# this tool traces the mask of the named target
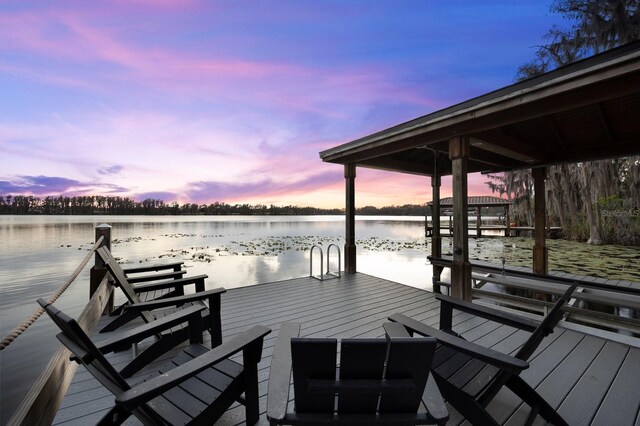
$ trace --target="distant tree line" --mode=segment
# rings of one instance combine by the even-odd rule
[[[209,204],[186,203],[180,204],[176,202],[166,203],[162,200],[149,198],[142,201],[136,201],[128,197],[112,196],[48,196],[41,198],[31,195],[0,195],[0,214],[31,215],[183,215],[337,215],[344,214],[344,209],[325,209],[313,207],[288,206],[239,204],[229,204],[222,202],[216,202]],[[428,208],[424,205],[416,205],[409,204],[401,206],[378,207],[368,206],[356,209],[356,213],[362,215],[425,215]]]

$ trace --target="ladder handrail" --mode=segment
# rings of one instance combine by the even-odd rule
[[[310,277],[319,278],[322,282],[323,278],[323,254],[322,247],[319,245],[315,244],[311,247],[310,252]],[[315,248],[319,249],[320,253],[320,275],[317,277],[313,275],[313,253]]]
[[[329,274],[336,276],[336,274],[330,272],[330,257],[331,247],[335,247],[337,249],[338,255],[338,264],[337,277],[341,277],[341,252],[339,246],[333,243],[327,247],[327,264],[326,273]]]

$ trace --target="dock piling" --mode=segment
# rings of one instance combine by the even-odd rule
[[[104,262],[100,256],[96,252],[94,265],[90,271],[90,281],[89,298],[91,298],[104,278],[107,272]],[[100,247],[105,247],[111,252],[111,226],[107,224],[101,224],[95,227],[95,241],[98,242],[102,237],[103,239]],[[114,297],[112,291],[108,303],[106,304],[104,313],[111,313],[114,307]]]

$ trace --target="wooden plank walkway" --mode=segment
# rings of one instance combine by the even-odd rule
[[[273,346],[281,323],[287,321],[302,322],[301,335],[313,337],[383,337],[382,324],[391,313],[400,312],[437,327],[439,318],[439,304],[432,293],[360,273],[321,282],[311,278],[302,278],[229,290],[222,298],[222,320],[225,339],[244,330],[254,324],[262,324],[272,329],[265,342],[259,373],[261,417],[260,424],[266,425],[266,391]],[[545,340],[532,358],[531,367],[522,374],[571,424],[594,424],[639,425],[640,418],[640,350],[574,331],[560,328]],[[80,367],[53,424],[76,425],[95,424],[113,403],[113,397]],[[526,339],[526,333],[463,313],[454,316],[455,329],[467,339],[506,353],[513,353]],[[513,394],[504,389],[488,408],[502,424],[522,425],[528,411]],[[224,425],[244,424],[244,408],[238,405],[231,408],[218,423]],[[123,365],[130,356],[130,351],[110,355],[113,363]],[[450,425],[466,424],[452,408]],[[145,375],[144,371],[131,380],[139,382]],[[136,424],[134,418],[128,424]]]

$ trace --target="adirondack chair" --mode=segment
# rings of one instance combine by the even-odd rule
[[[221,309],[221,294],[225,292],[224,287],[205,291],[204,287],[206,275],[200,275],[187,278],[171,279],[167,280],[167,273],[159,275],[162,281],[150,282],[159,276],[149,275],[143,277],[129,278],[126,273],[105,246],[96,250],[114,280],[115,285],[119,287],[127,298],[127,302],[119,307],[110,314],[115,318],[102,329],[101,333],[114,331],[135,318],[141,318],[147,323],[190,305],[207,308],[204,301],[208,301],[208,309],[203,309],[202,314],[205,325],[211,336],[211,346],[215,347],[222,342]],[[130,365],[128,369],[121,372],[123,376],[128,377],[157,357],[161,353],[189,339],[189,332],[181,324],[177,326],[158,335],[156,343],[150,346],[136,358],[137,362]],[[162,264],[151,266],[130,268],[129,272],[145,272],[162,269]],[[196,292],[191,294],[185,294],[184,289],[186,285],[195,285]],[[134,286],[131,281],[146,283]],[[172,267],[177,264],[168,264]]]
[[[521,371],[529,367],[528,360],[545,337],[551,333],[563,316],[563,307],[570,299],[576,284],[568,288],[556,302],[545,318],[539,322],[475,304],[465,302],[443,295],[435,296],[441,301],[440,322],[440,330],[434,328],[401,314],[394,314],[388,319],[404,325],[412,334],[435,337],[439,343],[433,362],[433,374],[440,390],[447,401],[471,423],[481,425],[498,425],[485,408],[505,385],[531,407],[527,424],[533,422],[538,414],[547,422],[558,425],[567,425],[566,421],[528,384],[519,375]],[[528,339],[513,356],[502,353],[486,348],[465,340],[452,330],[452,316],[453,308],[494,321],[531,332]]]
[[[272,425],[283,424],[318,424],[331,423],[354,424],[429,424],[444,423],[448,418],[448,412],[433,379],[428,373],[436,342],[433,338],[412,338],[402,326],[390,323],[384,324],[388,339],[343,339],[341,343],[340,366],[336,367],[337,339],[298,338],[300,324],[288,323],[281,325],[272,360],[269,379],[267,403],[267,418]],[[292,370],[293,374],[295,411],[287,411]]]
[[[261,360],[264,335],[270,334],[270,329],[263,326],[255,326],[213,349],[208,348],[201,344],[203,330],[201,312],[203,307],[193,306],[174,313],[154,322],[123,333],[120,338],[103,342],[97,346],[89,338],[77,322],[43,299],[38,299],[40,304],[62,332],[57,335],[58,340],[71,351],[73,360],[81,364],[104,386],[115,395],[115,405],[102,419],[99,424],[120,424],[133,414],[146,425],[187,424],[213,424],[236,400],[245,405],[247,424],[252,425],[259,419],[257,363]],[[104,356],[120,346],[145,339],[163,329],[187,321],[191,334],[190,343],[176,356],[161,366],[152,368],[157,374],[137,384],[130,384]],[[242,351],[242,364],[229,358]]]

